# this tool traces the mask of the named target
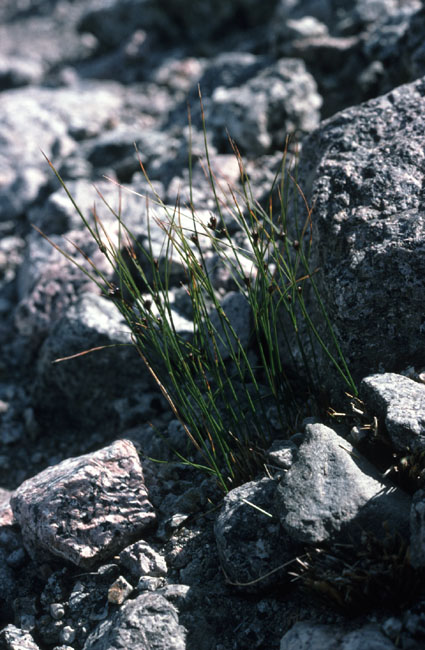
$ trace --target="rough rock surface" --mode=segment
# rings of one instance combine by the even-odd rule
[[[185,630],[178,622],[177,609],[161,595],[149,593],[140,594],[135,600],[128,601],[113,617],[101,623],[97,629],[91,634],[84,645],[84,650],[111,650],[131,647],[135,650],[185,650]]]
[[[291,542],[282,548],[282,535],[273,504],[276,482],[270,479],[262,479],[261,481],[248,483],[229,492],[224,501],[223,507],[216,521],[215,533],[221,565],[229,582],[246,589],[252,588],[256,591],[272,584],[282,577],[282,571],[273,571],[294,557]],[[266,575],[272,571],[272,575]]]
[[[109,447],[89,455],[67,460],[24,482],[15,492],[11,500],[14,515],[22,530],[27,550],[34,558],[51,560],[58,557],[82,567],[89,568],[101,560],[111,556],[155,522],[155,512],[148,500],[141,466],[135,447],[128,441],[120,440]]]
[[[406,494],[382,482],[379,472],[369,463],[344,439],[339,436],[331,429],[321,424],[308,424],[304,441],[298,451],[297,459],[283,476],[277,489],[276,508],[285,534],[296,543],[318,544],[339,538],[360,539],[363,530],[369,530],[379,538],[383,533],[383,522],[387,521],[391,529],[407,536],[410,499]]]
[[[314,247],[312,266],[320,268],[317,280],[330,319],[339,335],[348,364],[357,381],[368,374],[380,371],[400,371],[413,359],[418,366],[425,363],[423,343],[425,334],[422,307],[425,297],[423,279],[425,272],[425,228],[422,186],[424,173],[423,134],[422,124],[425,101],[425,82],[421,79],[409,85],[398,88],[386,95],[340,113],[326,121],[304,142],[298,179],[309,202],[313,205]]]
[[[425,448],[425,386],[406,377],[392,373],[385,373],[380,375],[373,375],[362,380],[360,387],[362,397],[368,409],[384,422],[387,432],[395,448],[403,452],[422,452]]]
[[[34,641],[30,633],[24,631],[11,624],[3,629],[0,633],[0,648],[3,650],[39,650],[38,646]]]

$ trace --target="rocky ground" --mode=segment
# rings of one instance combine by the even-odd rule
[[[204,0],[3,0],[0,7],[0,630],[0,649],[95,650],[116,648],[218,650],[419,649],[425,647],[425,490],[425,282],[425,137],[425,8],[420,0],[315,1],[311,0]],[[212,218],[217,210],[204,169],[205,158],[198,84],[201,89],[212,165],[218,176],[238,189],[240,174],[227,137],[229,131],[245,160],[256,200],[265,202],[278,169],[287,132],[296,134],[300,151],[298,181],[314,210],[314,246],[312,255],[318,286],[360,393],[359,400],[342,399],[343,390],[325,355],[317,356],[325,393],[339,416],[331,417],[308,401],[296,428],[275,427],[263,471],[224,496],[212,480],[175,460],[166,443],[189,455],[187,437],[132,346],[113,347],[54,365],[52,361],[90,348],[130,342],[129,331],[112,301],[31,227],[36,226],[73,256],[72,241],[101,268],[110,283],[115,278],[42,154],[53,162],[83,212],[90,218],[94,202],[105,223],[112,220],[93,184],[116,210],[119,201],[116,183],[123,185],[122,217],[145,243],[148,203],[137,194],[153,194],[140,169],[134,143],[156,191],[168,205],[189,200],[187,103],[192,107],[193,198],[196,209]],[[247,321],[228,278],[207,246],[203,252],[217,270],[215,289],[232,313],[240,338],[247,336]],[[182,329],[188,325],[178,268],[171,291]],[[161,256],[161,230],[152,230],[153,242]],[[324,319],[316,312],[318,330],[324,337]],[[244,241],[234,223],[234,241]]]

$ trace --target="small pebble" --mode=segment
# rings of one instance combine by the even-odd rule
[[[65,614],[65,609],[63,605],[59,603],[51,603],[49,609],[51,617],[56,620],[61,620]]]
[[[65,626],[61,631],[59,636],[60,638],[60,642],[65,644],[72,643],[76,637],[76,633],[74,629],[70,626]]]
[[[121,605],[124,601],[130,594],[133,590],[132,586],[123,576],[119,576],[115,582],[110,586],[108,593],[108,603],[114,604]]]

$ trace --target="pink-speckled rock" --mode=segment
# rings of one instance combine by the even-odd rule
[[[90,568],[99,561],[114,555],[136,539],[140,539],[143,531],[155,521],[156,516],[148,498],[138,454],[133,444],[127,440],[118,440],[109,446],[96,452],[67,460],[45,470],[22,484],[14,493],[11,503],[16,520],[21,526],[24,543],[30,555],[37,561],[47,561],[60,557],[84,568]]]
[[[10,504],[10,498],[13,493],[3,488],[0,488],[0,527],[13,525],[15,523],[13,513]]]

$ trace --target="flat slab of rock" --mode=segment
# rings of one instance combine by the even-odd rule
[[[425,447],[425,386],[404,376],[393,373],[386,373],[382,374],[376,374],[366,378],[361,382],[360,391],[361,396],[369,410],[384,421],[388,433],[395,447],[401,451],[423,451]]]
[[[143,531],[155,521],[156,516],[148,498],[138,454],[133,444],[127,440],[118,440],[111,445],[96,452],[67,460],[45,470],[22,484],[15,492],[11,500],[11,504],[16,521],[20,524],[25,545],[30,555],[37,561],[48,561],[59,557],[85,568],[89,568],[127,546],[142,535]]]
[[[369,531],[379,537],[384,534],[383,522],[387,524],[391,531],[397,531],[407,537],[409,528],[410,498],[399,489],[386,485],[381,481],[379,472],[344,439],[327,426],[320,424],[307,424],[305,441],[301,444],[296,461],[282,478],[277,490],[277,498],[280,520],[285,531],[294,542],[317,544],[338,538],[359,539],[363,530]]]

